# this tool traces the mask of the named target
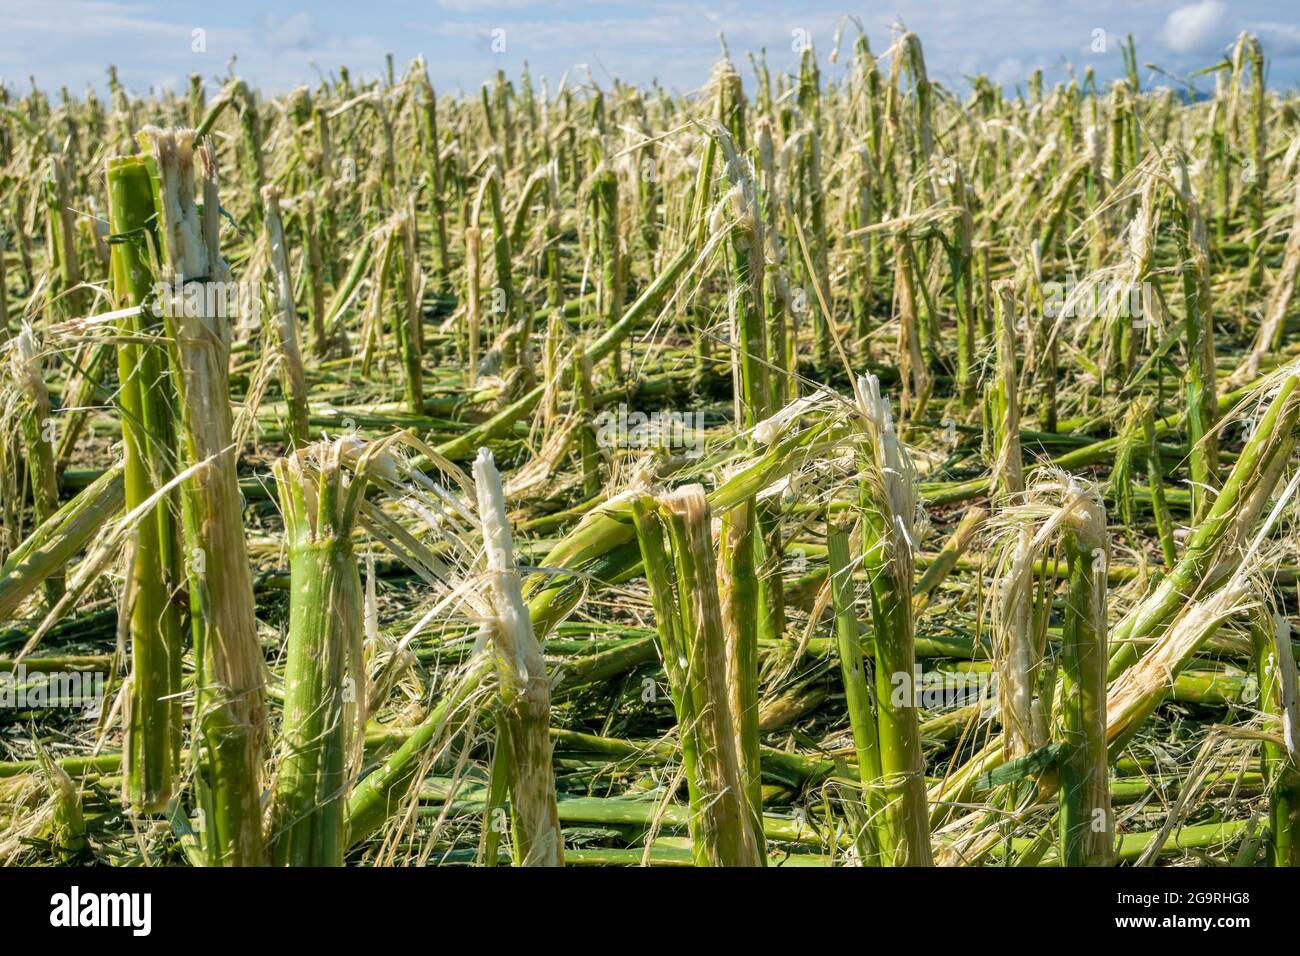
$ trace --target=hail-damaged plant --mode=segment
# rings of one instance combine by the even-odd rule
[[[746,710],[758,706],[739,666],[729,667],[711,538],[709,504],[700,485],[688,485],[655,499],[643,495],[632,502],[633,516],[658,627],[660,653],[669,678],[690,797],[690,827],[693,858],[697,866],[760,866],[765,862],[760,828],[754,825],[758,809],[751,805],[752,789],[745,783],[743,730]]]
[[[38,525],[50,519],[58,509],[58,490],[54,456],[52,406],[44,375],[44,364],[33,328],[25,323],[17,336],[11,340],[10,371],[18,390],[10,406],[16,413],[25,453],[25,469],[31,498],[33,520]],[[57,602],[63,591],[62,575],[56,573],[45,577],[45,592],[51,604]]]
[[[365,674],[362,658],[363,630],[362,588],[352,537],[366,483],[366,455],[361,458],[350,480],[344,471],[345,440],[306,446],[273,466],[284,520],[290,572],[290,614],[284,678],[285,689],[277,771],[273,792],[269,849],[273,865],[310,866],[341,866],[346,845],[345,811],[349,794],[360,760],[360,743],[366,717]]]
[[[864,657],[852,579],[853,566],[850,562],[850,535],[844,527],[831,522],[827,530],[827,552],[841,674],[857,763],[858,778],[863,788],[863,805],[866,811],[866,823],[854,838],[858,854],[865,864],[875,864],[879,861],[878,839],[889,837],[881,811],[883,801],[879,786],[881,774],[878,731],[874,710],[870,679],[865,672]]]
[[[856,438],[861,469],[859,508],[861,519],[862,565],[869,582],[875,668],[875,680],[883,818],[880,854],[883,865],[929,865],[932,855],[925,794],[924,767],[913,681],[916,662],[912,598],[915,551],[918,539],[918,503],[912,458],[895,431],[892,413],[875,377],[867,374],[854,382],[859,432]]]
[[[737,696],[733,706],[748,797],[753,813],[762,811],[757,702],[757,643],[760,637],[777,640],[783,636],[785,616],[780,564],[781,529],[779,511],[753,500],[743,503],[727,516],[721,543],[723,593],[730,665],[736,670],[729,681]],[[752,172],[737,152],[733,135],[722,125],[714,129],[724,163],[722,173],[727,182],[733,223],[730,227],[730,316],[733,378],[736,383],[736,430],[750,430],[769,416],[771,396],[768,379],[769,353],[762,295],[764,271],[764,235]],[[731,80],[719,79],[719,114],[736,118],[723,102],[734,95]]]
[[[1270,736],[1262,743],[1260,759],[1261,771],[1269,789],[1269,836],[1267,862],[1274,867],[1291,867],[1297,865],[1300,848],[1300,812],[1297,769],[1298,746],[1300,741],[1300,682],[1297,678],[1289,621],[1275,610],[1259,606],[1251,613],[1250,628],[1255,669],[1259,690],[1259,704],[1267,722],[1265,728]]]
[[[1171,158],[1176,217],[1180,226],[1178,233],[1184,304],[1184,343],[1187,355],[1184,390],[1187,413],[1187,431],[1193,498],[1193,516],[1199,520],[1208,512],[1210,496],[1217,484],[1218,436],[1214,428],[1218,415],[1215,380],[1215,353],[1213,319],[1210,294],[1209,253],[1205,222],[1191,184],[1185,158],[1176,152]]]
[[[280,204],[281,192],[277,186],[266,186],[261,191],[262,205],[274,294],[275,326],[282,375],[283,391],[288,405],[287,428],[290,443],[297,447],[308,441],[308,401],[305,372],[299,340],[298,321]]]
[[[510,752],[510,790],[516,863],[526,866],[561,866],[564,860],[564,846],[558,818],[550,737],[550,683],[542,652],[522,598],[520,573],[516,562],[501,480],[490,452],[483,449],[475,461],[473,472],[486,561],[487,599],[494,617],[483,624],[495,649],[502,712],[496,746]]]
[[[154,495],[177,471],[175,388],[167,371],[167,355],[160,321],[151,314],[153,267],[158,248],[150,160],[142,155],[109,160],[107,170],[110,225],[118,240],[111,248],[110,270],[118,306],[140,308],[136,314],[123,316],[119,323],[118,368],[124,452],[125,506],[129,512]],[[161,811],[169,798],[179,769],[182,734],[182,612],[175,597],[184,580],[177,503],[174,494],[163,499],[137,527],[132,548],[131,587],[124,593],[129,605],[132,663],[127,712],[125,795],[130,806],[147,811]]]
[[[234,447],[229,382],[230,319],[172,301],[164,313],[170,345],[170,366],[179,401],[179,438],[190,473],[182,487],[184,542],[196,670],[194,712],[196,746],[190,749],[196,773],[204,857],[211,865],[255,865],[265,861],[260,799],[262,759],[265,740],[264,665],[258,638]],[[230,281],[230,272],[222,257],[216,160],[210,146],[195,144],[192,131],[145,128],[140,138],[151,159],[159,238],[160,281],[173,288]],[[202,192],[202,209],[196,201],[196,181]]]
[[[1069,589],[1062,630],[1059,738],[1063,747],[1060,754],[1060,862],[1064,866],[1109,864],[1115,826],[1110,803],[1108,759],[1106,754],[1105,711],[1107,698],[1105,646],[1107,629],[1105,572],[1109,554],[1104,507],[1099,499],[1070,479],[1063,493],[1067,500],[1059,507],[1070,514],[1063,522],[1060,547],[1066,559]]]

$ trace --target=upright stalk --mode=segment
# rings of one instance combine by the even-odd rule
[[[1061,542],[1068,568],[1069,590],[1062,632],[1062,667],[1060,739],[1063,748],[1058,763],[1060,778],[1060,863],[1065,866],[1109,866],[1115,829],[1110,803],[1106,733],[1106,561],[1105,514],[1100,502],[1089,498],[1076,508]]]
[[[261,190],[265,230],[270,252],[270,261],[273,283],[277,337],[280,352],[282,385],[288,408],[288,434],[292,447],[303,447],[309,438],[308,409],[308,391],[299,340],[298,322],[280,207],[280,187],[270,184]]]
[[[915,477],[910,458],[895,433],[891,411],[874,376],[866,375],[857,382],[857,400],[862,422],[862,449],[863,473],[861,496],[863,567],[870,585],[876,668],[875,675],[881,778],[885,804],[881,856],[883,865],[930,865],[932,861],[924,779],[924,761],[921,750],[915,694],[911,692],[916,663],[914,643],[912,601],[914,564],[912,528],[916,513]]]
[[[1210,508],[1213,491],[1218,485],[1218,434],[1215,428],[1218,412],[1215,379],[1216,372],[1213,321],[1210,298],[1209,255],[1205,224],[1192,188],[1185,159],[1175,155],[1176,192],[1182,228],[1178,232],[1184,299],[1184,331],[1187,356],[1184,389],[1187,411],[1187,431],[1194,519],[1200,521]]]
[[[863,802],[867,819],[863,832],[855,837],[859,856],[865,865],[879,865],[878,836],[882,831],[880,782],[881,772],[878,732],[872,701],[869,681],[866,674],[849,557],[849,535],[840,524],[829,522],[827,529],[827,549],[840,669],[857,760],[858,779],[864,790]]]
[[[694,484],[671,492],[652,504],[643,500],[634,505],[634,515],[660,628],[660,636],[678,717],[691,801],[690,825],[696,866],[762,866],[765,862],[749,802],[736,726],[743,716],[733,710],[743,695],[729,692],[727,651],[710,529],[710,509],[702,488]],[[665,543],[665,528],[671,544],[676,592],[674,600]]]
[[[265,725],[262,654],[258,638],[234,446],[229,385],[229,325],[225,319],[174,302],[165,324],[172,344],[171,365],[179,400],[180,431],[187,464],[194,472],[183,484],[184,533],[196,670],[194,711],[196,782],[202,814],[201,836],[204,855],[210,865],[256,865],[265,862],[261,824],[260,781]],[[192,132],[147,127],[140,137],[151,158],[164,283],[229,282],[229,271],[219,250],[220,209],[214,152],[206,145],[198,147],[204,215],[195,202],[195,149]]]
[[[564,845],[558,816],[550,736],[550,681],[540,647],[521,595],[520,574],[515,562],[511,532],[500,478],[490,452],[481,449],[473,467],[488,570],[488,594],[496,619],[488,625],[496,651],[503,716],[497,727],[507,732],[512,759],[511,801],[515,825],[514,834],[516,863],[527,866],[562,866],[564,861]]]
[[[1297,703],[1297,676],[1290,636],[1290,627],[1285,618],[1262,607],[1251,612],[1251,634],[1261,711],[1268,716],[1270,737],[1261,744],[1260,764],[1269,795],[1269,829],[1267,847],[1267,862],[1273,867],[1292,867],[1300,865],[1300,770],[1296,763],[1300,715]]]
[[[13,374],[20,387],[19,424],[26,452],[26,470],[32,498],[33,525],[40,526],[58,510],[58,486],[54,453],[54,425],[50,395],[44,378],[43,363],[34,333],[30,325],[24,324],[19,334],[14,340],[14,349],[11,361]],[[48,577],[45,582],[46,595],[52,606],[63,594],[63,575],[57,574]]]
[[[995,285],[996,365],[993,379],[986,389],[985,402],[985,425],[993,478],[994,498],[1003,498],[1024,491],[1023,464],[1020,441],[1020,414],[1018,394],[1017,349],[1013,293],[1010,283],[1000,282]]]
[[[365,717],[365,674],[362,662],[362,592],[358,564],[352,545],[352,532],[365,479],[363,464],[357,477],[345,482],[340,461],[342,443],[311,446],[275,463],[274,470],[284,520],[290,570],[290,615],[285,669],[281,756],[272,801],[270,844],[271,862],[278,866],[341,866],[346,845],[345,813]]]
[[[180,608],[174,597],[183,579],[176,495],[161,500],[137,525],[132,556],[130,589],[132,673],[127,706],[124,786],[126,803],[138,810],[157,813],[167,805],[179,765],[182,729],[182,638]],[[145,336],[158,336],[163,325],[144,312],[119,322],[118,368],[124,452],[126,511],[132,512],[174,476],[177,456],[174,419],[175,391],[170,377],[165,373],[167,358],[162,344],[145,344]],[[110,159],[107,168],[110,226],[115,235],[154,235],[154,201],[148,160],[143,155]],[[152,276],[144,238],[112,245],[110,265],[114,297],[120,307],[144,305],[150,298]]]

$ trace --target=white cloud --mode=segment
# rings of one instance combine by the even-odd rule
[[[1169,14],[1164,24],[1163,37],[1165,44],[1173,51],[1179,53],[1202,53],[1209,52],[1224,40],[1223,28],[1227,6],[1220,0],[1201,0],[1201,2],[1180,7]]]
[[[20,35],[43,34],[60,38],[114,34],[145,34],[156,36],[188,35],[190,27],[158,21],[144,5],[84,0],[52,0],[40,5],[5,1],[0,3],[0,18],[7,33]]]
[[[310,50],[318,46],[321,42],[315,21],[311,14],[305,11],[280,19],[269,13],[263,16],[260,26],[260,38],[266,47],[273,51],[296,50]]]
[[[1262,43],[1266,57],[1289,57],[1300,54],[1300,26],[1293,24],[1270,22],[1252,23],[1248,29],[1258,35]]]

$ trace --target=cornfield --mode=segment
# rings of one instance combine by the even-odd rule
[[[8,865],[379,866],[1290,866],[1300,862],[1300,696],[1290,622],[1300,610],[1300,455],[1300,99],[1265,85],[1265,49],[1250,34],[1196,76],[1213,94],[1145,82],[1130,38],[1124,78],[1103,86],[1091,72],[1048,89],[1039,70],[1014,95],[982,75],[960,92],[929,79],[921,37],[901,29],[874,47],[850,18],[827,51],[804,46],[794,73],[722,49],[707,87],[683,95],[570,73],[557,85],[500,72],[471,96],[438,94],[421,59],[364,82],[342,69],[283,96],[193,76],[186,94],[130,95],[109,69],[109,98],[0,90],[0,861]]]

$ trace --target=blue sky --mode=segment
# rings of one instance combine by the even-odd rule
[[[612,76],[641,84],[656,78],[671,90],[688,91],[702,86],[718,53],[717,34],[722,31],[745,76],[743,53],[766,46],[773,69],[793,67],[792,31],[806,30],[820,51],[824,75],[835,70],[826,63],[837,22],[845,12],[859,16],[877,53],[889,45],[890,25],[900,21],[921,37],[932,78],[961,88],[964,76],[983,71],[1011,88],[1036,67],[1044,68],[1049,81],[1066,77],[1067,61],[1079,71],[1090,64],[1102,79],[1122,71],[1117,41],[1131,31],[1137,40],[1139,59],[1178,73],[1207,64],[1244,28],[1261,34],[1270,63],[1269,79],[1274,88],[1300,85],[1300,5],[1294,0],[1198,0],[1192,3],[1100,0],[1078,3],[1029,0],[893,0],[892,5],[809,1],[708,3],[677,0],[598,3],[528,0],[364,0],[271,4],[241,0],[152,2],[141,0],[0,0],[0,79],[25,90],[29,73],[47,90],[66,85],[79,92],[90,82],[103,89],[106,64],[115,62],[124,85],[141,95],[154,86],[181,87],[192,71],[212,80],[225,75],[230,57],[237,56],[235,71],[263,89],[282,92],[345,64],[357,76],[378,76],[388,51],[400,65],[423,53],[439,91],[474,91],[500,67],[514,75],[525,60],[555,88],[565,71],[585,65],[603,87]],[[1107,31],[1105,52],[1092,50],[1096,30]]]

